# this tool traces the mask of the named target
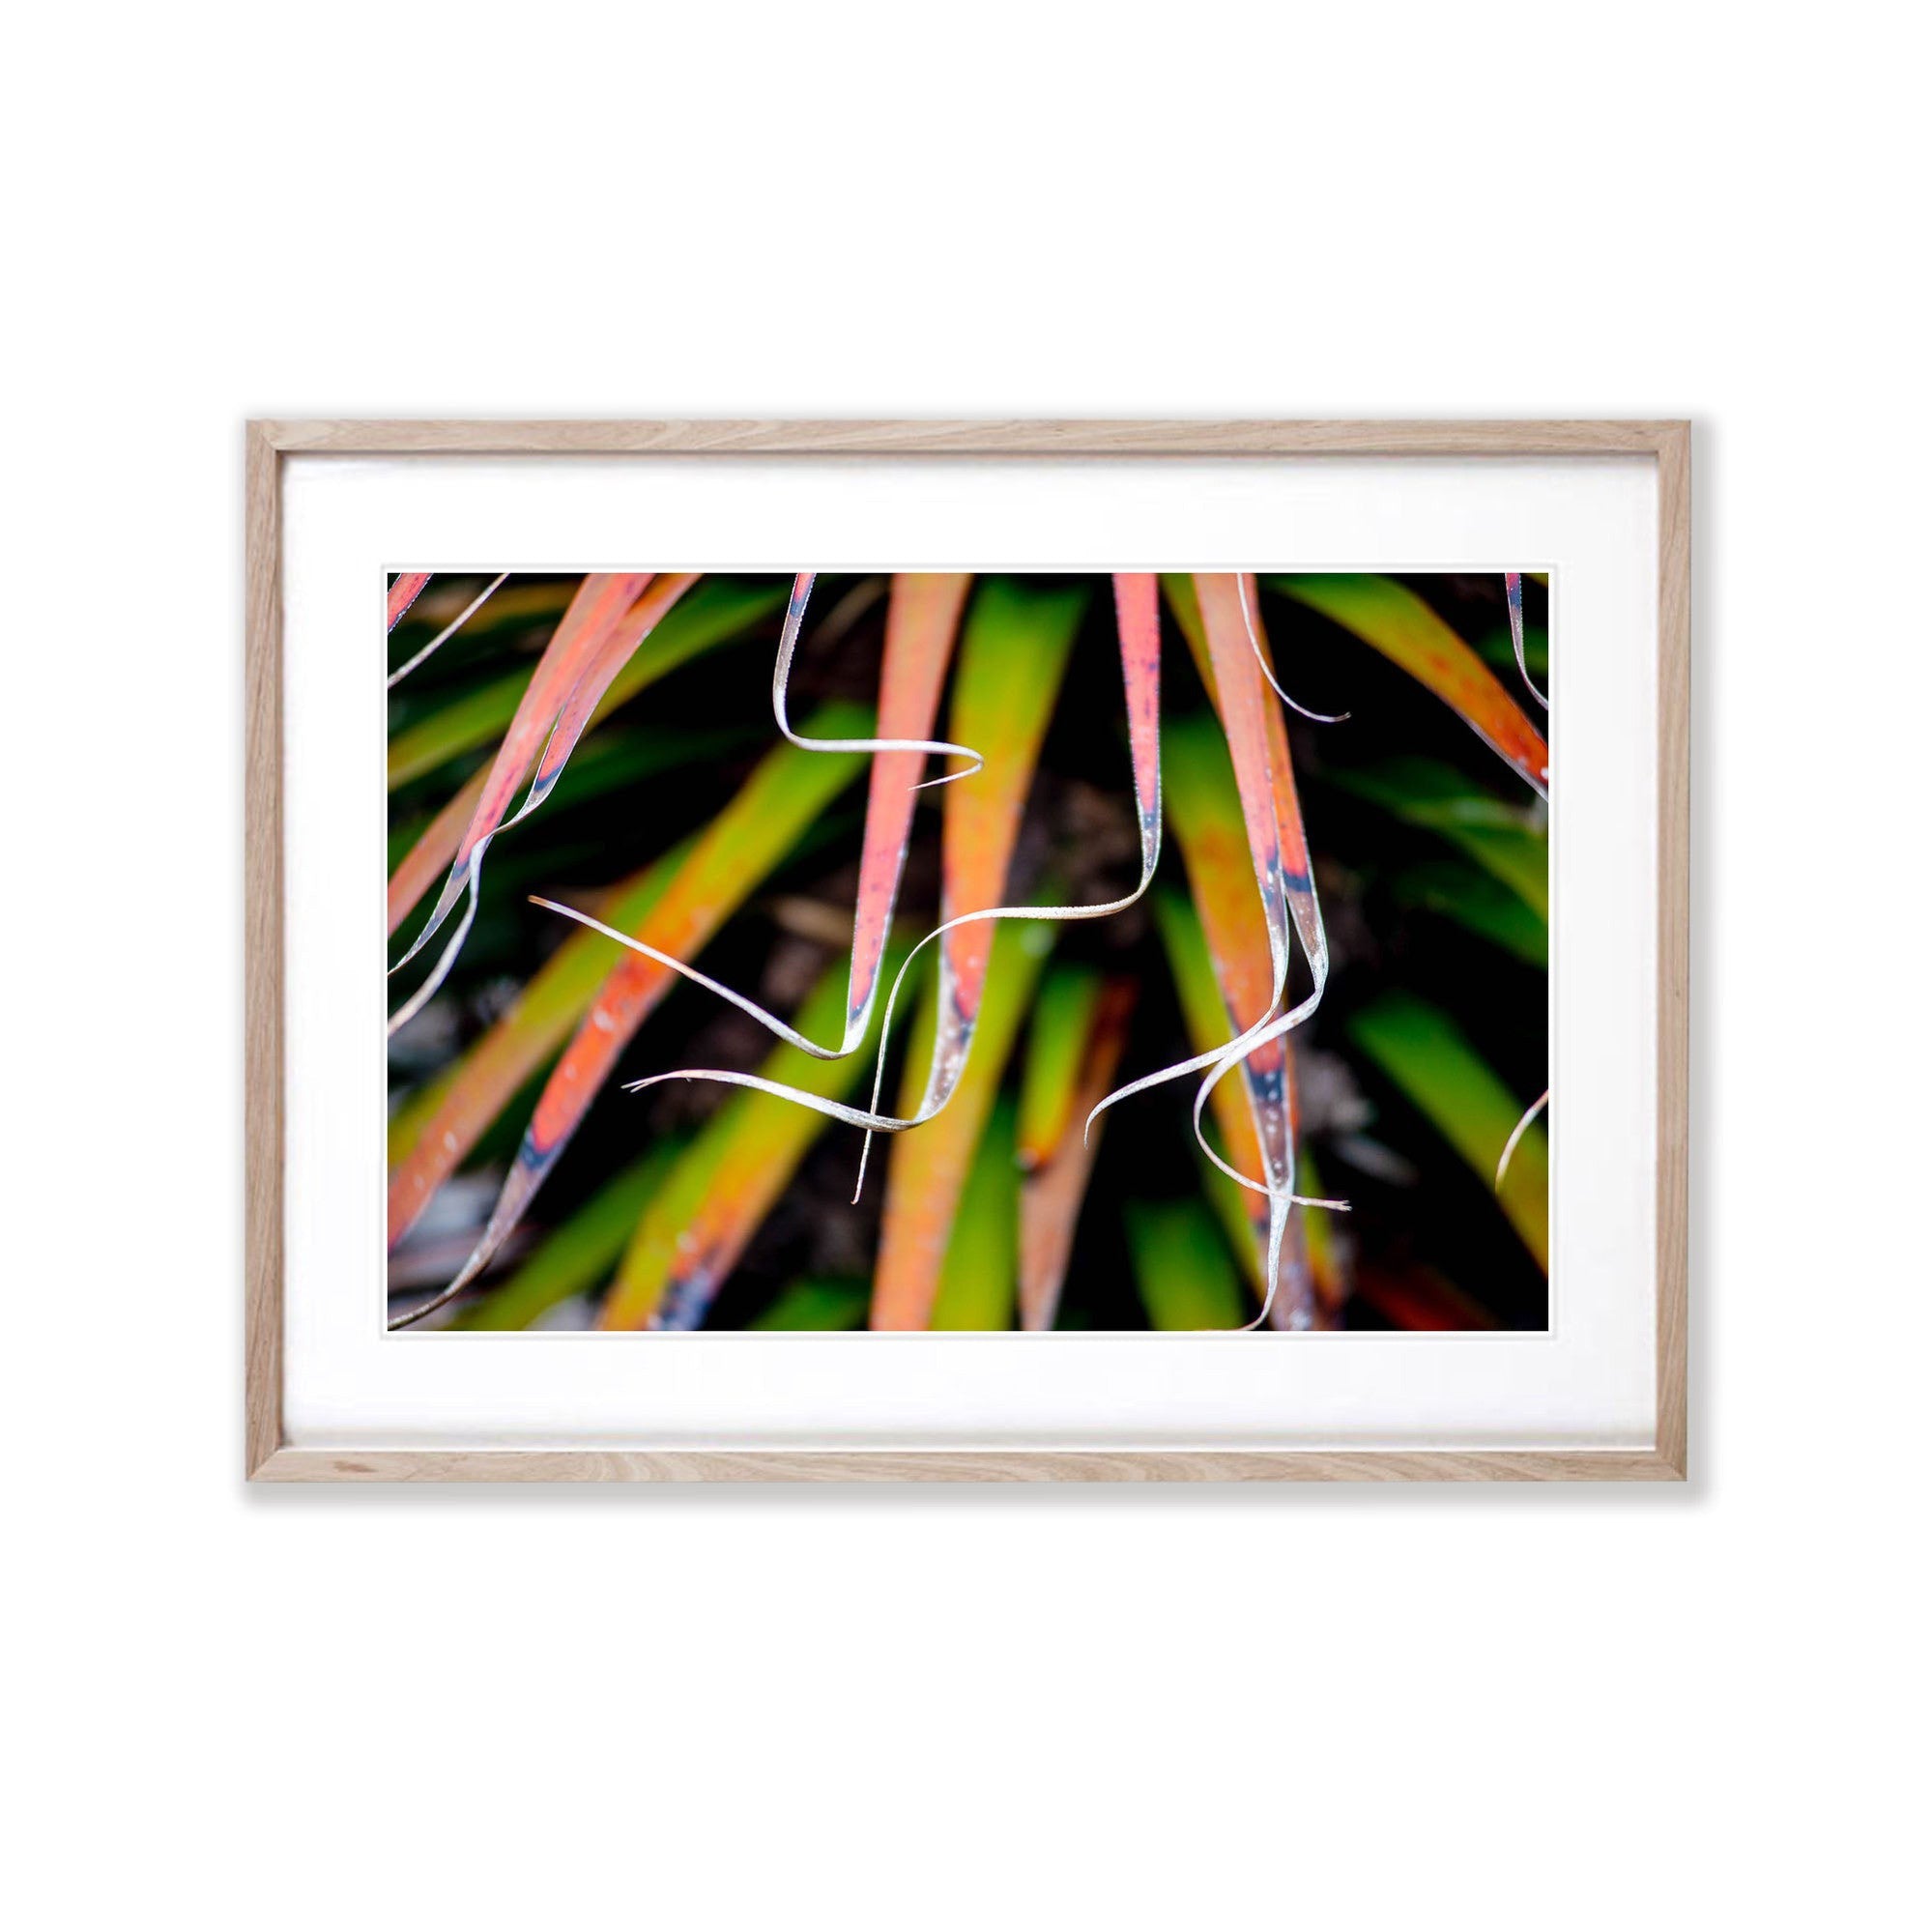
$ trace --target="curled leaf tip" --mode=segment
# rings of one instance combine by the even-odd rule
[[[904,753],[956,757],[969,761],[966,769],[945,774],[925,784],[938,784],[973,775],[983,768],[985,761],[980,753],[965,745],[918,737],[808,738],[795,733],[788,720],[787,690],[791,669],[816,572],[801,572],[796,576],[783,626],[773,677],[772,699],[774,718],[783,736],[801,749],[823,752]]]
[[[1331,714],[1320,713],[1301,704],[1283,686],[1264,658],[1260,657],[1257,645],[1256,651],[1262,674],[1270,687],[1281,701],[1302,717],[1313,723],[1336,724],[1348,721],[1352,716],[1352,711]]]
[[[942,774],[917,782],[908,789],[914,792],[933,790],[977,774],[984,766],[984,760],[980,761],[968,768]],[[918,749],[918,746],[900,741],[893,741],[886,744],[886,749]]]
[[[1238,579],[1240,605],[1251,648],[1264,678],[1277,697],[1299,715],[1312,723],[1335,724],[1347,721],[1353,714],[1349,711],[1334,714],[1320,713],[1303,705],[1291,696],[1277,678],[1262,639],[1257,614],[1254,580],[1252,574],[1242,573]]]
[[[1497,1193],[1501,1190],[1507,1170],[1520,1141],[1529,1128],[1548,1105],[1550,1098],[1550,1089],[1546,1090],[1526,1110],[1511,1132],[1500,1156],[1496,1169],[1494,1186]]]
[[[1505,572],[1506,596],[1514,655],[1523,683],[1537,701],[1546,711],[1549,707],[1548,698],[1534,682],[1527,665],[1525,644],[1521,572]],[[1549,770],[1545,764],[1542,774],[1546,782]]]

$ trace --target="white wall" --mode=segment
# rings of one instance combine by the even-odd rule
[[[1893,1924],[1924,1888],[1905,1835],[1923,1827],[1923,1493],[1927,519],[1922,100],[1905,10],[1845,3],[1815,19],[1696,6],[1243,9],[802,9],[409,8],[38,10],[11,32],[7,462],[10,966],[5,1344],[12,1738],[28,1789],[5,1886],[42,1889],[23,1925],[705,1926]],[[239,421],[249,414],[1692,414],[1698,421],[1695,1483],[1681,1493],[245,1494],[239,1481]]]

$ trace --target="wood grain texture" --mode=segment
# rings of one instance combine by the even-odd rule
[[[1658,454],[1658,692],[1657,1264],[1657,1447],[1680,1475],[1687,1473],[1688,1128],[1689,1103],[1690,642],[1690,431],[1688,423],[1674,424]]]
[[[1489,455],[1521,457],[1600,454],[1659,455],[1679,425],[1664,421],[1437,421],[954,420],[287,420],[252,424],[280,452],[361,454],[656,454],[1086,456]]]
[[[279,1483],[552,1483],[559,1482],[855,1483],[1481,1482],[1677,1481],[1682,1472],[1653,1451],[1464,1452],[1146,1450],[883,1451],[845,1450],[685,1451],[494,1449],[451,1451],[375,1449],[367,1451],[284,1448],[251,1472],[257,1480]]]
[[[249,1479],[271,1483],[828,1482],[1534,1482],[1682,1480],[1687,1469],[1688,1015],[1690,430],[1684,421],[372,421],[287,419],[247,424],[245,488],[246,1088],[245,1468]],[[847,1450],[796,1449],[747,1451],[301,1449],[282,1441],[284,1077],[280,457],[284,454],[586,454],[1070,457],[1514,456],[1631,455],[1657,459],[1659,482],[1658,1053],[1656,1448],[1638,1451]]]
[[[284,1119],[283,1030],[282,620],[279,580],[280,549],[279,458],[270,436],[251,423],[246,440],[245,485],[245,1190],[246,1458],[252,1472],[275,1453],[281,1440]]]

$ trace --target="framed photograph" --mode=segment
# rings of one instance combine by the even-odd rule
[[[1673,1480],[1686,1465],[1689,432],[1685,422],[262,422],[247,428],[247,1474],[269,1481]]]

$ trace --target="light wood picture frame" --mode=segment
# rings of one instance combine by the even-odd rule
[[[245,428],[245,1476],[262,1482],[699,1482],[1479,1481],[1678,1481],[1687,1475],[1688,1021],[1690,425],[1683,420],[1426,421],[755,421],[253,420]],[[1337,456],[1463,458],[1641,457],[1656,462],[1658,517],[1657,1068],[1655,1441],[1649,1448],[1534,1450],[922,1450],[640,1451],[565,1448],[302,1448],[287,1441],[283,1414],[284,1255],[284,946],[282,475],[284,457],[314,454],[355,456],[666,455],[1171,459]]]

